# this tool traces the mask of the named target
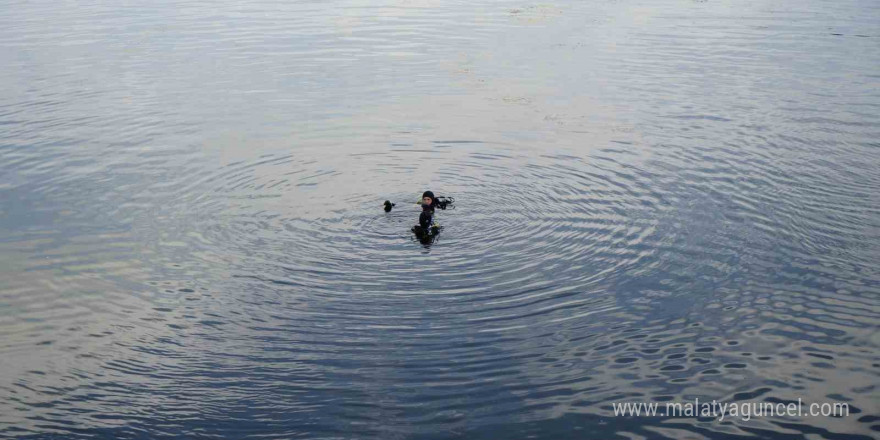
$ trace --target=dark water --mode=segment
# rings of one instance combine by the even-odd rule
[[[539,3],[410,0],[393,2],[25,2],[0,8],[0,438],[692,438],[876,439],[880,426],[880,5],[875,1],[571,1]],[[731,402],[846,402],[849,416],[756,418],[614,417],[612,402],[683,402],[695,399]],[[425,188],[457,198],[456,209],[437,213],[444,230],[431,246],[422,246],[409,231],[419,215],[413,203]],[[385,198],[399,203],[390,214],[380,208]]]

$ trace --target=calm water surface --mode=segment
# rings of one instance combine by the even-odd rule
[[[0,369],[0,438],[334,438],[875,439],[880,428],[880,6],[874,0],[808,1],[386,1],[28,2],[0,6]],[[846,417],[614,417],[612,404],[622,402],[701,402],[848,403]],[[433,244],[421,244],[409,232],[419,212],[412,204],[425,189],[457,198],[456,208],[437,213],[444,230]],[[387,215],[380,206],[386,198],[399,205]]]

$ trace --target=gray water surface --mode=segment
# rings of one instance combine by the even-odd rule
[[[0,406],[0,438],[541,438],[690,438],[869,439],[880,431],[880,8],[876,1],[443,1],[27,2],[0,6]],[[845,417],[615,417],[612,404],[624,402],[687,402],[693,401],[847,403]],[[410,231],[420,212],[413,204],[425,189],[456,198],[455,208],[436,213],[443,230],[432,244],[418,242]],[[386,198],[398,204],[389,214],[380,207]]]

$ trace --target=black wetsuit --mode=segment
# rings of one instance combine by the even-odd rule
[[[421,238],[431,236],[437,233],[439,229],[434,223],[433,219],[434,211],[433,206],[426,205],[422,205],[422,211],[419,217],[419,224],[413,227],[413,231]]]
[[[425,231],[430,231],[430,229],[433,225],[433,211],[429,209],[423,209],[423,210],[419,217],[419,226]]]

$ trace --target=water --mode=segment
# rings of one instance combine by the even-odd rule
[[[880,9],[875,1],[613,1],[522,3],[512,1],[276,2],[199,3],[173,0],[140,4],[31,2],[4,6],[0,19],[0,377],[0,437],[11,438],[874,438],[880,428],[880,301],[880,143]],[[728,402],[846,402],[851,413],[844,417],[614,417],[613,402],[686,402],[695,400]],[[433,244],[420,244],[409,231],[419,215],[414,203],[425,189],[457,198],[456,208],[437,213],[444,230]],[[399,204],[387,215],[380,206],[386,198]]]

